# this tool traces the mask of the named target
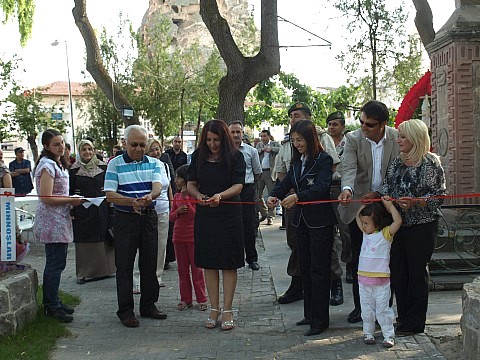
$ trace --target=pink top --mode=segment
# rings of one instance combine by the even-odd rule
[[[192,202],[180,201],[178,200],[194,200],[194,198],[189,195],[183,196],[180,191],[174,195],[174,199],[170,214],[169,213],[170,221],[175,223],[173,233],[173,242],[187,242],[194,243],[194,221],[196,209],[196,204]],[[177,213],[178,208],[183,205],[187,205],[188,209],[187,213],[181,214]]]

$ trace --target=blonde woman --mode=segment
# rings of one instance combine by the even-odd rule
[[[387,172],[381,191],[381,195],[388,195],[396,199],[396,205],[402,217],[403,225],[397,233],[392,244],[391,255],[391,282],[395,293],[398,316],[396,332],[399,337],[424,332],[428,302],[428,275],[427,265],[431,258],[438,233],[438,209],[443,201],[436,196],[445,194],[446,185],[445,174],[438,157],[430,152],[430,141],[427,127],[421,120],[409,120],[399,125],[399,130],[398,142],[400,154],[391,164]]]

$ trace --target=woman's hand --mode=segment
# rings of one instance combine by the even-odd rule
[[[221,195],[219,194],[214,194],[212,197],[205,201],[211,207],[218,207],[220,203],[221,197]]]
[[[338,199],[341,204],[345,206],[349,204],[352,198],[352,193],[350,190],[346,189],[339,194]]]
[[[281,205],[288,209],[296,205],[298,198],[297,194],[292,194],[288,196],[281,202]]]
[[[267,204],[266,204],[268,208],[275,208],[277,206],[278,200],[276,197],[271,197],[270,195],[267,199]]]
[[[407,210],[416,205],[416,201],[414,198],[408,197],[402,197],[396,200],[396,201],[402,210]]]
[[[70,197],[69,202],[70,205],[74,207],[77,206],[78,206],[87,201],[87,200],[81,197],[75,196],[74,197]]]
[[[201,206],[207,206],[209,205],[205,202],[209,199],[208,198],[206,195],[199,193],[196,199],[198,202],[197,204]]]

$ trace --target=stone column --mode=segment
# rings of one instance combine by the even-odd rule
[[[434,151],[440,156],[446,171],[447,183],[447,190],[449,194],[480,193],[480,0],[456,0],[456,9],[448,21],[437,33],[433,42],[427,46],[430,55],[432,72],[432,144]],[[480,197],[470,199],[455,199],[447,203],[453,204],[480,203]]]

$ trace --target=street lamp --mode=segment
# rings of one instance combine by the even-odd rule
[[[74,122],[73,105],[71,87],[69,65],[68,48],[67,41],[65,41],[65,50],[66,58],[67,70],[68,88],[68,92],[70,109],[71,119],[72,141],[72,145],[73,149],[76,149],[75,139]],[[56,40],[50,45],[53,46],[58,46],[60,41]]]

